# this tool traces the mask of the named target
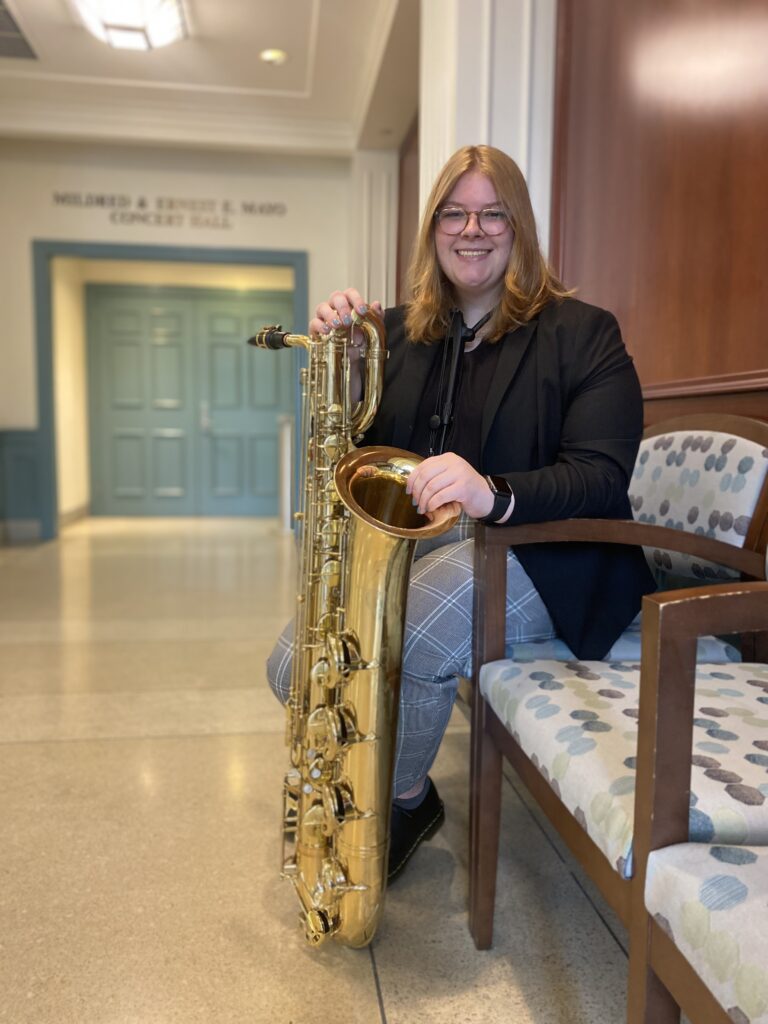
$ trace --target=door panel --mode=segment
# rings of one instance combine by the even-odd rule
[[[200,365],[203,369],[200,380],[202,401],[207,403],[208,421],[203,432],[201,506],[203,514],[240,515],[276,515],[278,511],[278,414],[291,412],[292,361],[290,352],[264,352],[246,347],[243,342],[266,323],[289,323],[292,318],[291,298],[287,295],[269,300],[258,298],[207,299],[200,302],[199,326]]]
[[[292,412],[294,373],[291,352],[267,353],[245,347],[244,340],[266,323],[279,322],[291,330],[292,302],[291,293],[237,293],[112,286],[88,286],[89,372],[93,514],[119,515],[276,515],[278,511],[278,415]]]
[[[118,500],[122,498],[135,499],[143,499],[146,493],[145,478],[145,430],[124,428],[112,431],[112,472],[110,498]]]
[[[181,430],[168,428],[153,430],[151,439],[152,449],[151,463],[153,471],[153,495],[157,498],[179,498],[187,495],[188,489],[186,476],[187,456],[187,439]]]
[[[116,515],[189,515],[195,512],[194,461],[194,344],[194,319],[187,301],[159,295],[155,290],[90,286],[87,290],[89,329],[89,374],[93,513]]]
[[[243,461],[242,440],[238,435],[226,435],[222,432],[218,432],[210,439],[211,453],[211,469],[212,473],[211,490],[214,498],[238,498],[245,492],[245,469]]]
[[[270,483],[277,477],[278,459],[278,446],[277,439],[272,435],[252,435],[250,439],[249,460],[250,477],[253,481],[254,493],[260,497],[266,497],[272,495]]]
[[[115,336],[111,350],[107,354],[110,389],[113,409],[134,409],[142,407],[143,384],[143,357],[141,336],[139,332],[134,340],[123,339],[119,335]]]

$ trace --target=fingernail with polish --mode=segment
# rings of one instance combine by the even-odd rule
[[[352,317],[348,314],[343,317],[343,322],[345,326],[350,326],[352,322]]]
[[[341,326],[341,321],[337,318],[336,318],[332,321],[332,325],[337,328]]]
[[[364,304],[362,304],[358,306],[358,312],[361,316],[366,314],[368,310],[368,306]]]

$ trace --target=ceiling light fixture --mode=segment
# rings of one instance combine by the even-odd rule
[[[166,46],[188,36],[188,29],[181,0],[71,0],[86,27],[97,38],[113,47],[144,51]]]
[[[287,52],[281,49],[273,48],[262,50],[259,55],[260,59],[266,63],[278,66],[284,64],[288,57]]]

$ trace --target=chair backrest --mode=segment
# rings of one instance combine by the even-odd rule
[[[720,414],[692,414],[656,424],[647,430],[640,447],[629,490],[634,519],[704,535],[750,550],[765,551],[768,534],[768,423],[745,417]],[[733,571],[691,556],[652,548],[646,550],[646,556],[661,588],[690,585],[691,578],[701,581],[735,578],[739,575]]]

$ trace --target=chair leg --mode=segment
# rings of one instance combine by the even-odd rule
[[[649,958],[650,934],[650,920],[644,906],[638,907],[636,901],[632,909],[632,921],[630,927],[630,941],[627,1024],[680,1024],[680,1008],[653,970]]]
[[[470,856],[469,860],[470,894],[469,925],[476,948],[482,950],[490,948],[492,944],[495,895],[500,827],[502,758],[487,728],[487,715],[491,713],[482,699],[475,707],[472,730],[472,757],[470,777]]]

